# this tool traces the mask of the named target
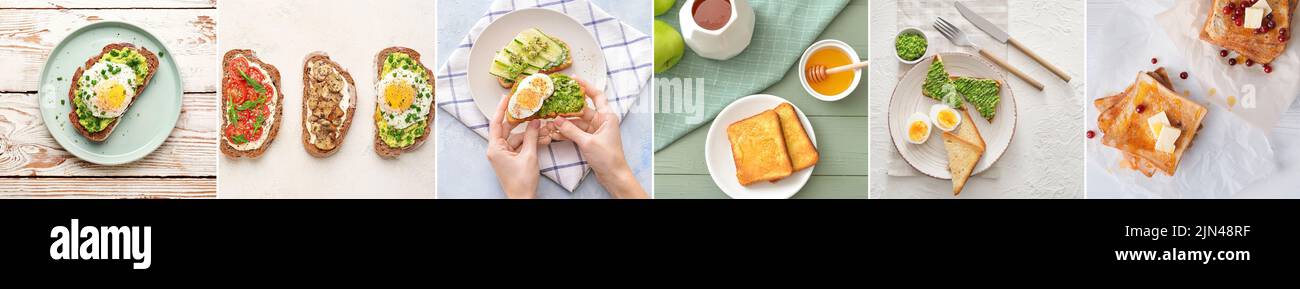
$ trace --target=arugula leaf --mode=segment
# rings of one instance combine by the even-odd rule
[[[261,83],[253,79],[244,72],[239,70],[240,75],[246,82],[252,88],[259,93],[264,94],[268,91],[263,87]]]
[[[249,141],[242,135],[234,135],[236,136],[232,137],[232,141],[237,144],[241,144],[246,143]]]

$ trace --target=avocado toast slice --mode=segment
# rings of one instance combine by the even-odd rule
[[[1000,102],[1000,94],[1002,82],[998,80],[981,78],[949,75],[940,55],[935,55],[922,86],[922,93],[926,96],[944,103],[954,108],[964,110],[963,101],[972,104],[980,115],[991,122],[995,115],[997,106]]]
[[[496,54],[489,72],[498,79],[498,83],[504,88],[511,88],[524,77],[538,73],[549,74],[567,69],[573,65],[573,58],[568,44],[558,38],[547,35],[538,28],[531,28],[521,32]]]
[[[530,116],[522,119],[518,119],[508,114],[506,116],[507,121],[512,125],[539,119],[549,119],[563,117],[576,117],[582,115],[586,104],[586,93],[585,88],[578,84],[576,80],[565,74],[556,73],[550,75],[554,82],[554,92],[543,102],[541,107],[537,112]],[[519,88],[518,81],[511,89],[511,93],[505,97],[512,97]]]
[[[69,90],[69,103],[74,106],[68,117],[73,127],[83,136],[89,140],[96,142],[105,141],[120,122],[121,117],[111,118],[95,118],[84,106],[89,104],[80,104],[77,98],[77,94],[79,83],[83,78],[84,71],[99,62],[106,56],[117,51],[131,50],[144,57],[144,63],[121,63],[140,68],[145,68],[146,73],[141,82],[135,86],[135,98],[141,96],[155,73],[159,64],[157,57],[154,53],[145,48],[128,43],[115,43],[104,46],[99,54],[87,60],[84,66],[78,68],[72,77],[71,86]],[[133,99],[127,106],[128,111],[137,99]],[[99,126],[97,130],[93,127],[87,128],[83,121],[90,125]]]
[[[412,83],[415,87],[417,94],[412,106],[420,106],[422,109],[414,109],[408,115],[417,121],[407,128],[398,129],[389,127],[387,118],[383,117],[381,106],[385,106],[386,96],[383,91],[377,91],[376,121],[375,146],[376,153],[383,158],[395,158],[406,152],[411,151],[421,146],[431,133],[431,124],[434,114],[431,104],[433,96],[434,84],[429,70],[420,60],[420,53],[412,49],[404,47],[390,47],[380,51],[376,56],[375,62],[376,68],[377,84],[385,80],[385,74],[397,70],[406,70],[414,74],[417,78],[416,83]],[[429,95],[418,95],[419,90],[423,92],[426,88]],[[394,60],[390,62],[390,55]]]

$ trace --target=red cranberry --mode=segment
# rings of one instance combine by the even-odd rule
[[[1156,58],[1152,58],[1151,61],[1152,64],[1156,64],[1158,63],[1158,59]]]
[[[1256,63],[1253,60],[1249,59],[1247,59],[1246,61],[1246,65],[1247,67],[1251,67]]]
[[[1286,28],[1282,28],[1279,30],[1279,34],[1278,38],[1280,42],[1285,42],[1289,40],[1289,36],[1288,29]]]
[[[1228,3],[1227,5],[1223,7],[1223,14],[1231,14],[1235,13],[1235,4],[1233,3]]]
[[[1265,16],[1265,20],[1264,24],[1261,28],[1266,28],[1266,30],[1271,30],[1275,28],[1276,27],[1276,23],[1273,17],[1273,14],[1268,14],[1270,15]]]
[[[1221,57],[1227,57],[1229,53],[1226,49],[1222,50],[1219,53]]]
[[[1181,79],[1187,79],[1188,77],[1188,72],[1183,72],[1179,75]]]
[[[1255,30],[1255,34],[1263,34],[1268,32],[1268,30],[1264,27],[1262,26],[1256,29]]]
[[[1136,107],[1136,112],[1140,114],[1144,112],[1146,109],[1146,108],[1145,104],[1138,104]]]
[[[1267,64],[1264,64],[1263,66],[1265,74],[1266,73],[1271,73],[1273,69],[1272,69],[1271,65]]]
[[[1096,134],[1094,131],[1090,130],[1089,129],[1086,133],[1086,137],[1089,139],[1095,138]]]
[[[1236,65],[1237,63],[1237,59],[1235,58],[1231,58],[1228,60],[1228,64],[1231,66]]]

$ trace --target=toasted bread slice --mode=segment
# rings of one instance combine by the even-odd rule
[[[963,140],[979,148],[981,151],[986,149],[986,145],[977,127],[974,123],[972,118],[967,110],[960,110],[963,120],[957,128],[953,130],[954,134]]]
[[[414,143],[404,148],[396,148],[388,146],[381,138],[377,126],[374,137],[374,145],[376,153],[383,158],[395,158],[399,156],[403,153],[411,151],[421,146],[427,139],[431,133],[432,124],[431,123],[434,117],[434,109],[431,107],[428,111],[428,117],[424,120],[425,124],[425,129],[423,135],[416,139]],[[410,48],[402,47],[390,47],[380,51],[376,56],[375,62],[376,68],[376,79],[382,76],[384,63],[388,55],[395,52],[400,52],[408,55],[419,65],[424,69],[427,84],[432,87],[435,85],[430,70],[422,63],[420,53]],[[433,92],[437,89],[431,89]]]
[[[314,157],[327,157],[337,152],[342,145],[354,117],[357,104],[357,95],[355,83],[349,72],[333,61],[324,52],[313,52],[305,58],[303,66],[302,136],[302,142],[306,151]],[[339,81],[339,91],[334,91],[334,81]],[[313,68],[322,69],[314,72]]]
[[[804,127],[796,111],[792,105],[788,103],[783,103],[774,109],[780,119],[783,134],[794,171],[799,171],[811,167],[817,163],[819,159],[819,155],[817,149],[804,129]]]
[[[1272,9],[1272,14],[1276,27],[1263,34],[1258,34],[1256,30],[1236,25],[1230,15],[1224,13],[1224,8],[1230,0],[1213,0],[1209,8],[1208,17],[1202,28],[1200,35],[1201,39],[1211,44],[1235,51],[1249,59],[1262,63],[1270,63],[1284,52],[1289,40],[1283,42],[1279,37],[1281,31],[1286,30],[1290,33],[1290,26],[1295,4],[1295,0],[1265,0]],[[1231,1],[1241,5],[1240,1]]]
[[[949,76],[957,88],[957,92],[962,95],[966,103],[971,105],[982,117],[991,122],[996,115],[997,108],[1001,100],[1000,93],[1004,85],[1002,81],[994,79],[977,78],[973,77]],[[987,86],[990,91],[986,91],[980,86]]]
[[[572,51],[567,43],[556,37],[552,37],[550,38],[564,47],[568,53],[565,57],[565,62],[557,66],[551,68],[538,71],[538,73],[549,74],[565,70],[571,67],[573,63]],[[517,82],[521,80],[528,75],[522,75],[517,79],[508,79],[497,77],[498,83],[504,88],[511,89],[515,86]]]
[[[793,170],[781,127],[780,118],[774,110],[767,110],[759,114],[732,124],[728,127],[727,131],[736,167],[736,175],[740,185],[747,185],[758,182],[781,179],[792,174]]]
[[[1103,133],[1102,144],[1116,148],[1125,153],[1127,165],[1145,173],[1149,172],[1144,168],[1150,166],[1172,176],[1175,172],[1182,155],[1191,144],[1208,110],[1202,105],[1175,93],[1160,78],[1158,73],[1139,73],[1134,83],[1122,94],[1097,100],[1093,103],[1101,111],[1098,120],[1098,127]],[[1147,122],[1150,117],[1161,112],[1165,113],[1170,124],[1183,131],[1175,143],[1174,153],[1164,153],[1154,149],[1155,139]],[[1138,106],[1144,108],[1139,111]]]
[[[545,114],[538,113],[523,119],[518,119],[508,114],[505,117],[509,124],[514,125],[533,120],[544,119],[550,119],[562,117],[578,117],[582,115],[586,105],[587,99],[587,92],[583,86],[579,85],[579,95],[582,99],[581,101],[582,105],[578,107],[573,111],[560,113],[561,112],[553,112]],[[519,86],[517,81],[516,85],[512,87],[510,93],[504,97],[509,97],[513,96]],[[577,85],[575,81],[574,85]]]
[[[280,73],[276,67],[260,60],[252,50],[242,49],[232,49],[223,55],[222,68],[223,79],[230,78],[241,78],[241,76],[226,69],[230,65],[230,61],[241,56],[245,58],[250,62],[259,66],[266,71],[274,86],[275,107],[271,111],[273,120],[265,125],[270,125],[268,134],[259,147],[248,150],[238,150],[223,136],[219,139],[221,152],[230,158],[257,158],[264,154],[276,137],[282,120],[283,104],[283,96]],[[225,87],[225,81],[222,81],[221,102],[223,111],[227,98]],[[223,112],[221,117],[222,131],[229,125],[228,116]]]
[[[952,175],[953,195],[959,195],[972,174],[975,168],[985,151],[983,147],[967,141],[959,135],[948,132],[943,132],[941,136],[947,153],[949,164],[949,170]]]
[[[130,43],[115,43],[104,46],[100,53],[87,60],[84,66],[77,69],[71,79],[71,86],[68,93],[69,99],[69,104],[75,103],[76,91],[78,86],[78,82],[82,77],[84,70],[89,68],[98,62],[106,54],[113,50],[124,48],[128,48],[136,51],[146,58],[148,68],[148,72],[143,82],[135,86],[136,96],[131,102],[127,104],[127,111],[143,95],[144,91],[159,67],[159,62],[157,56],[145,47],[138,47]],[[104,129],[97,132],[91,133],[82,125],[74,107],[70,112],[68,117],[73,127],[84,137],[93,142],[101,142],[106,140],[110,136],[117,125],[120,124],[120,117],[111,121]]]

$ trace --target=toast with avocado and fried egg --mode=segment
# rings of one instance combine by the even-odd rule
[[[144,91],[157,69],[159,62],[156,55],[147,49],[128,43],[115,43],[104,46],[99,54],[89,59],[83,67],[79,67],[72,77],[69,99],[74,106],[68,117],[73,126],[81,135],[94,142],[104,142],[120,122],[121,117]]]
[[[558,38],[547,35],[538,28],[531,28],[521,32],[502,49],[498,51],[494,58],[489,73],[498,78],[499,84],[505,88],[513,88],[522,78],[539,73],[548,74],[564,70],[572,66],[573,60],[568,44]]]
[[[566,74],[545,74],[539,73],[525,77],[513,87],[509,96],[507,121],[512,125],[538,119],[548,119],[562,117],[574,117],[582,115],[586,102],[586,91],[576,80]]]
[[[402,47],[391,47],[383,50],[376,56],[377,75],[376,88],[378,97],[374,117],[376,125],[375,146],[376,153],[384,158],[395,158],[420,146],[430,134],[430,122],[433,116],[432,105],[434,94],[434,85],[429,70],[420,61],[420,54],[413,49]]]
[[[260,60],[252,50],[240,49],[233,49],[225,53],[222,62],[222,84],[221,88],[222,124],[220,147],[222,153],[231,158],[257,158],[264,154],[270,144],[277,136],[282,118],[283,106],[283,97],[280,74],[277,68]]]

